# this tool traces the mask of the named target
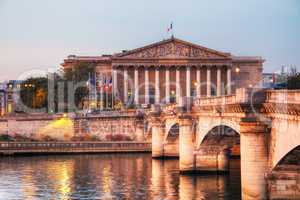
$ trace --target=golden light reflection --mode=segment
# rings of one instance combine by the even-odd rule
[[[104,195],[105,198],[107,199],[111,199],[112,195],[112,189],[111,191],[112,184],[111,167],[109,166],[105,166],[102,171],[102,188]]]
[[[37,135],[38,139],[42,139],[48,136],[54,139],[63,140],[67,140],[71,139],[74,135],[74,127],[73,122],[70,118],[66,117],[63,117],[63,118],[56,120],[55,120],[44,127],[40,128],[40,129],[37,133]]]
[[[33,174],[33,170],[31,166],[29,166],[22,169],[25,171],[29,171],[32,173],[26,173],[22,176],[23,190],[25,200],[31,200],[36,194],[36,192],[37,188],[35,184],[31,184],[35,182],[34,179]]]
[[[50,161],[46,164],[45,169],[49,178],[51,178],[51,180],[53,180],[55,193],[60,200],[69,200],[72,193],[72,184],[74,176],[74,160],[69,160],[71,161],[63,162],[52,162]]]
[[[69,170],[70,166],[62,165],[60,174],[59,175],[58,186],[58,190],[60,194],[62,200],[66,200],[69,199],[69,196],[71,192],[70,183],[70,175],[71,175]]]

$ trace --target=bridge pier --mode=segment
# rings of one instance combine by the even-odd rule
[[[192,120],[190,116],[180,116],[179,119],[179,166],[180,172],[185,173],[194,172],[195,168],[195,164],[194,145],[193,137],[192,124]]]
[[[164,129],[162,124],[159,119],[159,118],[155,117],[157,118],[152,118],[151,123],[150,121],[150,125],[152,128],[152,157],[155,158],[160,158],[164,156]]]
[[[266,126],[258,122],[241,122],[240,125],[241,151],[241,171],[242,193],[242,200],[248,200],[267,199],[267,195],[265,174],[267,169],[268,161],[268,134],[266,131]]]
[[[229,153],[227,149],[221,150],[217,149],[219,148],[214,146],[213,147],[207,148],[203,148],[198,151],[196,155],[196,168],[197,172],[204,173],[228,173],[229,171],[229,161],[230,157]]]

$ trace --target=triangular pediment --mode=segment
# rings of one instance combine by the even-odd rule
[[[119,58],[197,58],[201,59],[226,58],[230,58],[230,54],[221,52],[204,47],[197,45],[181,40],[174,38],[170,38],[172,39],[165,40],[143,47],[117,54],[115,56]]]

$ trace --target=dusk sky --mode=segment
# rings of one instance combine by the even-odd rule
[[[168,37],[166,29],[173,20],[175,37],[214,49],[229,52],[236,55],[262,56],[266,61],[264,68],[265,72],[279,71],[282,65],[296,65],[300,70],[300,0],[294,0],[211,0],[207,1],[199,0],[153,0],[149,1],[137,0],[112,0],[108,1],[92,0],[0,0],[0,80],[15,79],[25,72],[34,69],[58,68],[63,59],[69,54],[84,55],[98,55],[118,52],[124,49],[131,49],[159,41]]]

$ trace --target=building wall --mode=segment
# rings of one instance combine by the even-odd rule
[[[235,63],[232,72],[232,77],[235,84],[234,88],[242,88],[255,87],[259,87],[262,80],[262,73],[263,67],[262,69],[262,64],[258,63]],[[240,72],[238,74],[235,69],[238,67],[240,68]]]

